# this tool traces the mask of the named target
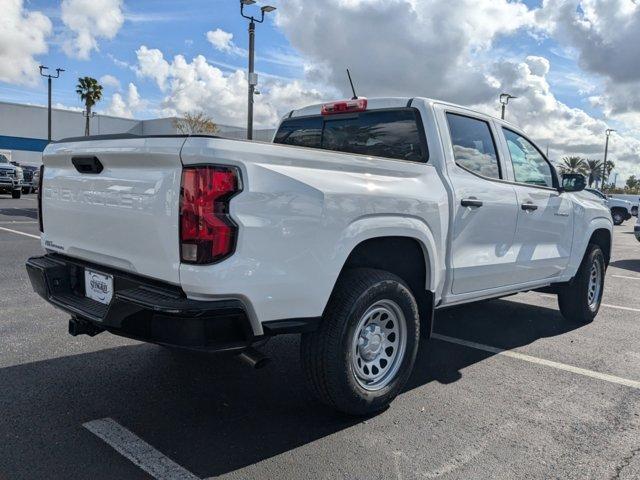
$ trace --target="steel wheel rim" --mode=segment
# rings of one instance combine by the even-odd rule
[[[378,301],[368,308],[361,317],[355,330],[351,344],[351,354],[352,366],[356,380],[361,387],[370,391],[377,391],[387,386],[396,376],[399,371],[405,355],[407,340],[407,328],[405,316],[400,307],[393,301],[387,299]]]
[[[594,258],[589,274],[588,290],[587,295],[588,305],[591,310],[595,311],[599,303],[602,286],[602,268],[600,263]]]

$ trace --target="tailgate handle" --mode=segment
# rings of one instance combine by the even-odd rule
[[[94,157],[73,157],[72,162],[78,172],[84,174],[98,174],[102,172],[104,167],[97,157],[93,156]]]

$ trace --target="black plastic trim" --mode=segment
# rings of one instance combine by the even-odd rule
[[[310,317],[308,318],[289,319],[269,321],[262,323],[265,335],[270,336],[282,334],[291,334],[312,332],[318,329],[322,317]]]

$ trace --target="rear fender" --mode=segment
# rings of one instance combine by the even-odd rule
[[[371,215],[359,219],[351,223],[344,231],[337,243],[336,256],[340,264],[344,266],[351,252],[361,243],[369,239],[385,237],[405,237],[412,238],[418,241],[422,247],[426,263],[426,281],[425,290],[437,292],[442,283],[441,273],[444,268],[444,260],[437,252],[442,250],[436,247],[437,243],[434,235],[430,228],[420,219],[409,216],[381,215]]]
[[[575,241],[572,250],[571,258],[564,275],[562,280],[567,281],[574,277],[584,257],[589,241],[596,230],[603,229],[612,232],[613,226],[611,219],[606,217],[596,217],[590,221],[586,228],[581,232],[576,230],[574,237]]]

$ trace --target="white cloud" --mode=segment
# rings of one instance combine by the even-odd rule
[[[484,62],[473,61],[473,54],[487,50],[498,36],[511,34],[520,29],[533,25],[534,16],[524,4],[502,0],[458,0],[454,9],[450,3],[439,0],[328,0],[321,2],[310,2],[303,0],[281,0],[275,22],[286,34],[293,47],[303,54],[313,66],[308,69],[308,77],[316,81],[324,80],[347,95],[349,89],[345,69],[350,68],[360,93],[364,95],[422,95],[468,103],[477,102],[495,94],[490,79],[485,76]],[[330,20],[326,12],[331,12]]]
[[[0,81],[17,84],[35,84],[39,76],[38,63],[34,57],[48,52],[47,37],[52,33],[52,24],[48,17],[41,13],[25,10],[22,0],[3,0],[0,17]]]
[[[207,40],[219,51],[226,53],[238,55],[246,55],[246,51],[238,47],[233,41],[233,34],[217,28],[215,31],[208,31],[206,35]]]
[[[113,39],[124,23],[124,16],[122,10],[122,0],[63,0],[61,7],[62,12],[61,19],[73,35],[66,38],[63,44],[63,50],[69,56],[84,60],[89,59],[91,51],[98,50],[98,38]]]
[[[121,84],[119,80],[115,77],[112,75],[107,74],[100,77],[99,82],[102,85],[106,87],[110,87],[120,91],[121,88]]]
[[[166,83],[169,73],[170,67],[169,63],[165,60],[161,51],[157,49],[149,49],[143,45],[136,52],[138,63],[136,70],[139,76],[151,78],[155,80],[159,88],[164,91],[166,87]]]
[[[640,61],[640,4],[632,0],[545,0],[542,8],[535,14],[538,20],[556,40],[570,46],[577,54],[578,63],[582,69],[605,77],[605,89],[600,102],[608,115],[616,115],[628,112],[640,112]]]
[[[114,93],[111,99],[111,102],[105,113],[111,115],[119,117],[132,118],[137,111],[144,110],[149,103],[141,98],[135,84],[129,82],[126,100],[120,93]]]
[[[241,69],[228,74],[209,63],[202,55],[198,55],[189,62],[181,55],[175,56],[171,62],[167,61],[161,51],[141,46],[137,51],[139,76],[153,79],[166,94],[161,104],[162,114],[167,115],[178,115],[190,112],[204,112],[211,116],[216,123],[240,126],[246,123],[247,82],[246,75]],[[257,127],[272,127],[276,125],[281,115],[292,108],[316,102],[321,98],[320,91],[303,87],[299,81],[285,82],[268,79],[260,86],[261,95],[256,96],[254,107],[254,120]]]

